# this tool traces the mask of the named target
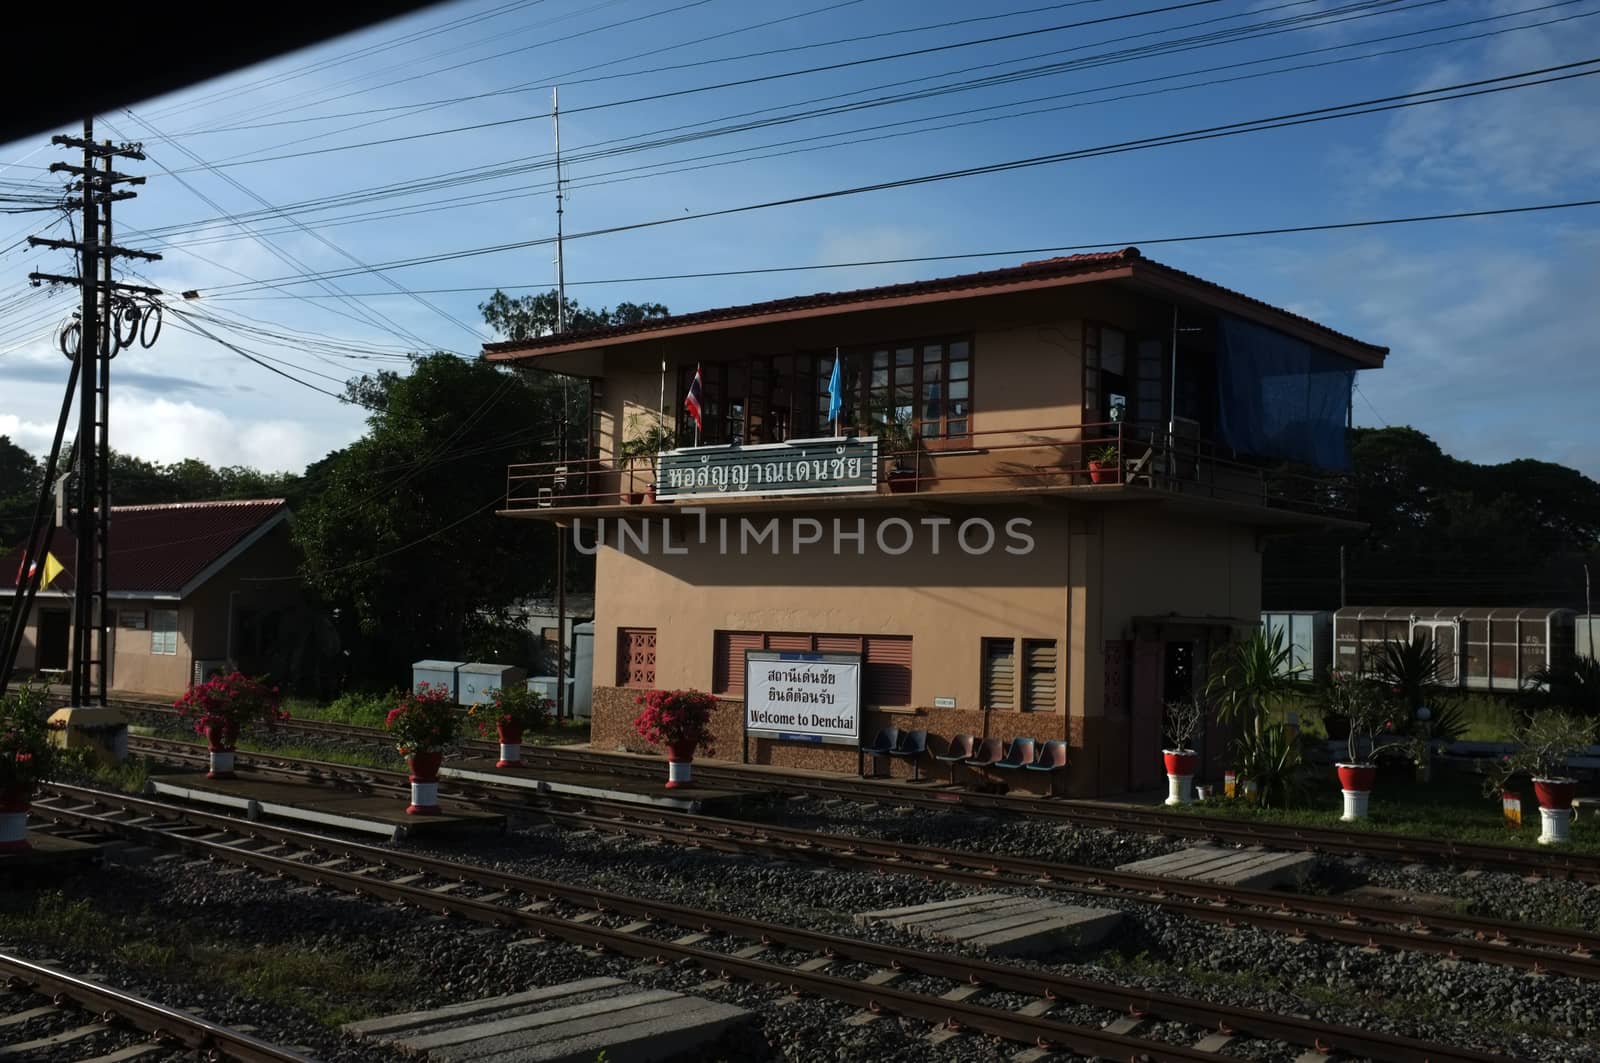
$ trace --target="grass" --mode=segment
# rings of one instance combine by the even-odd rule
[[[214,939],[197,930],[194,924],[177,922],[147,910],[133,918],[112,919],[85,900],[69,900],[59,892],[38,893],[30,907],[20,904],[13,910],[0,910],[0,935],[11,941],[26,940],[99,954],[144,973],[232,990],[235,994],[297,1010],[330,1027],[392,1011],[392,1001],[418,988],[414,978],[378,967],[354,949],[314,947],[294,941],[241,947],[237,941]]]
[[[1511,730],[1516,720],[1516,712],[1507,698],[1480,692],[1470,692],[1449,695],[1451,702],[1458,706],[1466,724],[1466,730],[1461,739],[1466,741],[1501,742],[1510,741]],[[1275,715],[1281,720],[1283,712],[1294,712],[1299,716],[1301,732],[1310,738],[1320,741],[1328,738],[1321,711],[1310,697],[1300,696],[1287,699],[1282,709]]]
[[[1466,842],[1533,847],[1540,832],[1539,813],[1531,791],[1523,793],[1523,825],[1519,828],[1505,825],[1500,800],[1484,797],[1479,776],[1435,769],[1434,781],[1427,783],[1380,777],[1370,798],[1369,819],[1342,824],[1342,796],[1336,779],[1318,774],[1306,787],[1301,805],[1287,809],[1266,809],[1237,800],[1214,800],[1182,807],[1184,812],[1312,827],[1338,827],[1358,831],[1381,832]],[[1572,822],[1570,852],[1600,853],[1600,824],[1592,817],[1582,817]]]

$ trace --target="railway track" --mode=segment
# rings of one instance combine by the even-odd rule
[[[1303,940],[1319,940],[1360,947],[1395,949],[1510,967],[1530,972],[1600,981],[1600,934],[1342,898],[1224,886],[1024,858],[770,826],[594,799],[532,794],[518,787],[445,781],[440,791],[497,812],[536,816],[570,827],[670,842],[689,847],[789,861],[912,875],[984,889],[1002,886],[1047,890],[1071,902],[1092,904],[1109,898],[1138,902],[1173,915],[1225,926],[1249,926]],[[307,766],[331,782],[395,793],[397,800],[409,791],[406,774],[320,764],[263,762],[259,755],[238,764],[241,771],[305,782]],[[199,765],[205,754],[181,743],[164,743],[162,755]]]
[[[1541,848],[1520,848],[1365,831],[1285,825],[1078,800],[975,793],[888,782],[781,774],[715,762],[695,764],[696,778],[707,787],[785,791],[824,798],[838,798],[947,811],[955,807],[1000,814],[1030,816],[1114,830],[1352,856],[1512,872],[1600,884],[1600,856]],[[524,744],[523,760],[562,768],[632,778],[659,779],[663,770],[658,762],[569,747]],[[293,719],[284,725],[292,733],[362,745],[390,746],[388,736],[380,729]],[[139,702],[120,702],[119,707],[160,719],[176,716],[171,708]],[[492,755],[498,747],[486,742],[467,742],[464,747],[474,753]]]
[[[243,1063],[311,1063],[310,1058],[147,999],[13,955],[0,953],[0,978],[12,1009],[0,1017],[0,1058],[26,1057],[35,1053],[63,1059],[75,1043],[94,1037],[97,1047],[83,1063],[109,1063],[145,1059],[179,1058],[189,1053],[201,1053],[201,1058],[234,1060]],[[123,1043],[112,1051],[101,1051],[107,1032]]]
[[[1175,995],[1129,988],[957,955],[897,947],[396,851],[79,787],[50,784],[34,810],[51,821],[306,883],[535,934],[660,965],[689,962],[721,980],[742,979],[799,995],[814,995],[874,1013],[887,1012],[924,1020],[948,1032],[974,1031],[1036,1049],[1115,1059],[1214,1060],[1249,1051],[1260,1040],[1396,1063],[1483,1061],[1504,1058],[1490,1053]],[[1102,1025],[1052,1019],[1051,1011],[1085,1006],[1103,1012]],[[1146,1036],[1157,1023],[1182,1025],[1184,1041]],[[1026,996],[1021,1008],[982,1003],[988,994]],[[934,988],[908,989],[894,983],[911,981]]]

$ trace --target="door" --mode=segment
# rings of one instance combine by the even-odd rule
[[[1438,681],[1441,685],[1454,687],[1459,685],[1459,663],[1456,626],[1452,621],[1438,622],[1419,622],[1414,629],[1414,638],[1434,646],[1439,656],[1439,670]]]
[[[70,614],[68,610],[54,609],[40,610],[35,666],[36,670],[43,671],[47,670],[62,671],[68,669],[70,627]]]
[[[1160,786],[1165,778],[1161,752],[1164,705],[1163,697],[1166,675],[1166,644],[1161,641],[1140,639],[1134,645],[1132,711],[1130,734],[1130,767],[1129,790],[1138,791]]]

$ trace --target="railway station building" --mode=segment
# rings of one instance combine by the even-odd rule
[[[1388,350],[1144,257],[1132,248],[919,282],[804,296],[485,346],[489,361],[585,377],[593,392],[585,458],[509,469],[505,519],[555,521],[596,557],[592,740],[598,748],[646,748],[630,726],[641,690],[691,687],[717,695],[716,757],[845,773],[858,769],[856,744],[748,731],[746,653],[838,654],[860,659],[859,740],[887,726],[926,731],[936,754],[957,734],[1067,741],[1070,764],[1057,791],[1092,796],[1160,786],[1163,705],[1196,689],[1212,651],[1259,622],[1261,550],[1270,535],[1336,526],[1351,515],[1344,431],[1355,372],[1381,367]],[[1209,773],[1221,774],[1225,737],[1213,724],[1198,743]],[[701,411],[697,426],[683,400],[693,389]]]

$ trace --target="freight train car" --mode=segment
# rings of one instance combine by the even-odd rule
[[[1575,653],[1575,611],[1563,609],[1501,607],[1438,607],[1354,606],[1336,611],[1333,624],[1333,667],[1339,671],[1358,672],[1370,667],[1385,641],[1425,640],[1438,648],[1443,664],[1442,681],[1445,685],[1480,690],[1513,691],[1527,687],[1531,676],[1542,668],[1570,663]]]

